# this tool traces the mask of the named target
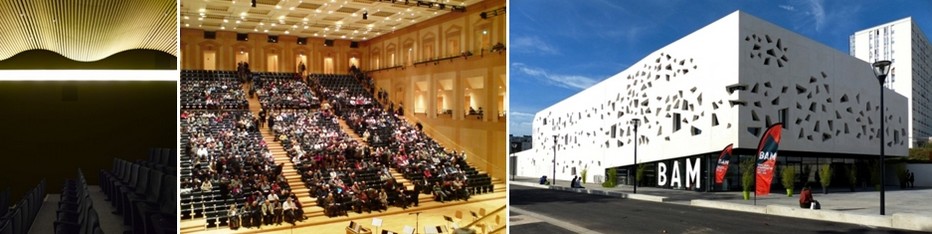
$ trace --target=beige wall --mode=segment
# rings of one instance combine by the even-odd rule
[[[465,13],[450,13],[362,43],[362,47],[366,50],[363,68],[369,70],[378,88],[388,91],[392,103],[404,105],[407,119],[413,122],[421,122],[425,127],[425,132],[444,146],[461,152],[465,150],[471,164],[497,178],[504,179],[506,171],[506,144],[505,118],[498,115],[506,112],[500,100],[504,100],[507,88],[506,77],[506,53],[490,53],[489,48],[497,43],[507,44],[505,22],[507,16],[501,15],[484,19],[478,15],[482,12],[495,10],[505,5],[505,0],[493,0],[479,3],[469,7]],[[484,114],[482,119],[467,115],[467,106],[482,107]],[[421,63],[417,62],[460,55],[464,51],[470,51],[474,55],[467,58],[459,57],[435,62]],[[438,114],[440,109],[452,109],[453,115]],[[487,43],[482,45],[484,35]],[[469,101],[464,97],[470,95]],[[392,64],[392,53],[395,59]]]
[[[499,100],[504,98],[507,89],[505,75],[505,55],[496,53],[480,57],[474,56],[467,59],[459,58],[434,64],[427,64],[410,67],[384,70],[369,73],[374,79],[378,89],[383,89],[389,92],[390,100],[397,105],[404,105],[405,115],[412,122],[419,121],[425,125],[425,131],[444,146],[459,151],[466,150],[469,162],[497,178],[504,178],[506,153],[505,130],[506,119],[498,115],[507,111],[499,107]],[[468,116],[465,101],[465,94],[477,94],[473,101],[476,108],[482,107],[484,112],[483,118],[479,119],[475,116]],[[445,103],[452,107],[452,116],[438,113],[437,106],[443,107],[444,103],[438,103],[438,96],[442,96]],[[425,113],[415,113],[414,103],[422,99],[424,103]],[[483,88],[466,90],[471,85],[481,84]]]
[[[204,55],[214,51],[216,55],[216,70],[236,70],[236,57],[241,51],[248,54],[248,60],[252,71],[270,71],[267,63],[270,55],[278,55],[278,65],[273,68],[280,72],[293,72],[297,71],[298,57],[302,53],[306,55],[308,61],[306,65],[308,73],[324,73],[324,58],[334,58],[334,73],[347,73],[350,64],[349,60],[355,57],[363,61],[363,48],[350,48],[351,41],[343,40],[335,40],[333,47],[324,47],[324,38],[307,38],[307,45],[297,45],[298,36],[280,35],[277,43],[269,43],[267,34],[252,33],[248,34],[248,41],[236,41],[236,32],[222,31],[216,32],[216,39],[210,40],[204,38],[202,29],[181,28],[181,51],[182,69],[204,69]],[[360,66],[364,66],[362,61]]]

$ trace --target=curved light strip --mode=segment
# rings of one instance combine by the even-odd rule
[[[175,70],[0,70],[0,77],[3,77],[2,81],[72,81],[70,80],[85,81],[111,80],[120,81],[174,81],[178,79],[178,72]]]
[[[0,60],[4,60],[24,51],[38,49],[53,51],[75,61],[89,62],[99,60],[120,52],[133,49],[149,49],[162,51],[177,56],[176,30],[177,26],[176,15],[176,1],[170,0],[2,0],[0,6]]]

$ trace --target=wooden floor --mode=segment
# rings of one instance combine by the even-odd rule
[[[417,222],[422,229],[424,225],[435,226],[446,226],[447,223],[442,216],[455,217],[456,211],[462,211],[464,220],[459,224],[464,226],[473,220],[470,211],[478,213],[481,207],[490,212],[506,204],[504,188],[497,192],[476,196],[468,202],[461,201],[441,203],[435,202],[405,209],[394,207],[384,212],[363,213],[359,214],[352,212],[347,216],[337,217],[314,217],[292,226],[286,223],[280,226],[264,226],[260,229],[253,228],[249,229],[241,228],[235,231],[225,227],[206,229],[204,219],[182,220],[180,224],[180,233],[289,233],[293,231],[297,233],[343,233],[346,226],[352,221],[359,223],[365,228],[373,228],[371,224],[373,218],[383,219],[382,229],[400,233],[405,225],[414,227]],[[490,217],[487,222],[497,227],[505,224],[506,212],[499,212],[491,216],[498,216],[499,224],[495,225],[496,217]],[[422,212],[418,215],[411,215],[416,212]]]

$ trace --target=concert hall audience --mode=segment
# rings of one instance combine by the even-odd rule
[[[320,102],[315,93],[311,90],[307,84],[302,81],[294,79],[290,77],[272,76],[261,76],[255,80],[256,94],[258,95],[260,103],[263,109],[307,109],[319,107]]]
[[[183,109],[239,109],[248,107],[248,103],[245,96],[245,92],[240,81],[230,72],[204,71],[190,71],[186,70],[181,73],[180,86],[181,104]]]
[[[351,75],[311,75],[308,84],[285,73],[251,74],[255,78],[253,86],[262,106],[258,117],[249,112],[242,87],[231,73],[228,79],[225,72],[187,71],[182,76],[182,140],[187,154],[191,156],[193,168],[181,179],[182,201],[187,197],[220,195],[212,201],[234,202],[220,204],[221,209],[204,211],[210,224],[211,217],[223,216],[229,218],[231,229],[239,226],[247,228],[293,223],[305,219],[304,206],[292,191],[282,172],[284,164],[275,162],[267,144],[280,143],[311,194],[329,217],[345,215],[349,212],[382,212],[392,205],[404,208],[419,205],[419,194],[430,194],[436,201],[466,200],[472,195],[480,192],[475,184],[477,172],[465,162],[466,154],[447,150],[424,133],[421,128],[407,122],[401,112],[383,108],[364,86],[369,79],[359,71]],[[410,190],[391,175],[390,168],[399,172],[415,186]],[[266,142],[258,130],[267,122],[275,142]],[[342,130],[340,118],[363,139],[359,142]],[[234,108],[240,110],[192,110],[192,109]]]

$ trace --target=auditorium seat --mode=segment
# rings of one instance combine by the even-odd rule
[[[13,229],[13,233],[20,234],[20,233],[24,233],[29,229],[24,227],[25,222],[25,218],[23,212],[24,207],[22,206],[22,202],[11,212],[13,224],[12,222]]]
[[[3,216],[0,216],[0,234],[13,234],[13,228],[10,220]]]
[[[95,227],[99,227],[99,220],[88,190],[87,183],[82,170],[78,168],[77,178],[73,180],[66,180],[63,190],[68,190],[68,193],[63,193],[58,208],[55,222],[53,227],[56,234],[89,233],[93,233]]]

